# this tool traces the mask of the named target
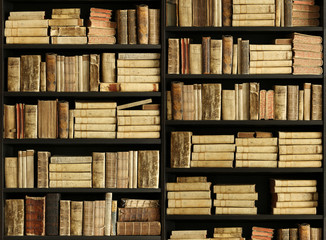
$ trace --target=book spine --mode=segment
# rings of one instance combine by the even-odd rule
[[[45,197],[30,197],[26,196],[25,205],[26,210],[25,213],[25,234],[29,236],[44,236],[45,234]]]
[[[114,83],[116,80],[116,73],[115,75],[116,70],[116,66],[115,53],[102,53],[102,57],[101,66],[102,66],[101,71],[102,75],[101,82],[108,83]]]
[[[106,236],[110,236],[111,234],[112,216],[111,217],[112,211],[112,193],[106,193],[105,196],[105,211],[104,228],[104,235]]]
[[[190,68],[190,74],[202,74],[202,45],[200,44],[190,44],[189,49]]]
[[[231,26],[232,9],[232,1],[230,0],[222,0],[222,16],[223,26]]]
[[[159,44],[160,36],[160,9],[149,9],[149,38],[148,43],[151,44]]]
[[[149,10],[147,5],[142,4],[137,6],[137,31],[138,43],[141,44],[147,44],[149,43],[149,39],[148,35],[149,31]]]
[[[56,90],[57,72],[56,67],[57,69],[57,63],[56,65],[57,59],[56,61],[57,56],[56,54],[52,54],[48,53],[50,54],[46,54],[46,90],[50,92],[55,92]]]
[[[127,23],[128,35],[128,43],[131,44],[137,44],[137,40],[136,25],[136,10],[134,9],[128,9],[127,12]]]
[[[121,9],[117,11],[117,18],[118,36],[118,43],[121,44],[128,44],[128,27],[127,14],[127,10],[123,10]]]
[[[233,47],[233,37],[231,36],[222,36],[222,41],[223,51],[222,49],[223,54],[222,61],[222,66],[223,74],[231,74],[232,72],[232,65]]]
[[[203,37],[202,40],[202,58],[203,62],[202,64],[203,68],[202,73],[205,74],[210,74],[210,60],[211,38],[209,37]]]
[[[257,83],[251,82],[250,85],[250,120],[258,120],[259,110],[259,83]]]
[[[182,89],[183,87],[183,83],[181,82],[172,82],[171,85],[172,108],[172,112],[173,120],[182,120],[183,112],[183,93]]]
[[[93,164],[92,168],[93,174],[92,172],[93,182],[93,188],[105,188],[105,153],[103,152],[93,152]]]
[[[322,101],[322,85],[313,84],[312,87],[311,106],[311,120],[322,120],[322,110],[323,106]]]
[[[299,118],[299,86],[297,85],[288,85],[287,92],[288,90],[287,99],[287,120],[298,120]]]
[[[99,72],[100,62],[100,58],[98,54],[90,54],[90,82],[89,80],[90,89],[88,90],[97,92],[99,89],[99,78],[100,80]]]
[[[82,235],[83,217],[83,201],[71,201],[70,225],[70,235],[73,236],[80,236]]]
[[[275,95],[274,100],[275,108],[274,106],[275,112],[275,120],[287,120],[287,86],[285,86],[275,85],[274,88]]]
[[[67,139],[68,138],[69,112],[69,102],[58,102],[58,118],[59,122],[58,126],[59,134],[59,138],[63,139]]]
[[[242,40],[241,43],[241,74],[249,74],[249,44],[249,40]]]
[[[21,70],[20,63],[20,58],[18,57],[8,57],[8,68],[7,72],[8,76],[7,77],[7,84],[8,92],[19,92],[21,83],[20,82],[20,68]]]
[[[60,228],[59,233],[60,236],[70,236],[70,205],[71,201],[69,200],[60,200],[60,220],[59,224]]]
[[[168,41],[168,74],[179,74],[180,72],[180,66],[179,47],[179,39],[173,39],[169,38]]]

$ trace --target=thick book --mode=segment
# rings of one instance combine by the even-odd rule
[[[17,157],[5,157],[5,187],[8,188],[18,188],[18,183],[17,179],[18,175],[18,161]]]
[[[119,9],[121,10],[117,10],[117,22],[118,40],[118,44],[128,44],[128,13],[126,9]]]
[[[59,234],[61,236],[70,236],[70,210],[71,200],[60,200],[60,216],[59,227],[60,225]]]
[[[156,222],[154,221],[152,222],[117,222],[117,235],[120,236],[128,235],[129,236],[135,236],[140,235],[144,236],[149,235],[155,236],[161,234],[161,226],[160,222]]]
[[[222,85],[218,83],[216,84],[203,84],[202,87],[202,119],[205,120],[221,120],[222,99]]]
[[[4,225],[5,223],[4,230],[4,234],[7,236],[23,236],[24,234],[24,204],[24,199],[7,199],[5,200],[4,213],[4,220],[5,218]]]
[[[25,203],[25,234],[29,236],[44,236],[45,234],[45,197],[32,197],[26,196]]]
[[[71,211],[70,214],[70,235],[73,236],[80,236],[82,235],[83,211],[83,201],[71,201],[70,206]]]
[[[21,65],[20,58],[18,57],[8,57],[7,83],[7,88],[8,92],[19,92],[21,83],[20,82],[20,68],[21,70],[20,63]]]
[[[121,222],[143,222],[160,221],[160,208],[118,208],[118,221]]]
[[[190,168],[190,164],[191,144],[191,137],[192,133],[190,132],[171,132],[171,168]]]
[[[159,164],[160,160],[159,155],[159,151],[152,151],[149,150],[145,151],[138,151],[138,185],[137,183],[138,188],[158,188],[159,184]]]
[[[141,4],[137,6],[137,33],[138,43],[141,44],[148,44],[149,42],[149,10],[148,5],[142,4]]]
[[[45,221],[45,227],[46,235],[53,236],[59,235],[59,207],[60,197],[61,197],[59,193],[48,193],[46,196],[46,202]]]
[[[94,211],[95,207],[93,206],[95,202],[93,201],[84,201],[83,216],[83,235],[86,236],[94,236],[94,225],[95,215]]]
[[[104,188],[105,186],[105,153],[103,152],[93,152],[92,174],[93,188]]]
[[[49,159],[51,155],[51,153],[50,152],[42,151],[38,151],[37,153],[38,157],[37,166],[37,188],[47,188],[49,187],[48,183],[49,167]]]
[[[233,36],[225,35],[223,36],[222,37],[222,50],[223,55],[222,58],[222,70],[223,74],[231,74],[232,72],[232,66],[233,48]]]

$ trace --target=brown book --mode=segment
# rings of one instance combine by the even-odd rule
[[[81,236],[82,234],[83,216],[83,201],[71,201],[70,210],[71,208],[70,219],[70,235],[73,236]]]
[[[312,88],[311,105],[311,120],[322,120],[323,107],[322,101],[323,97],[322,96],[322,85],[314,84],[312,84]]]
[[[207,22],[207,15],[209,15],[209,10],[206,5],[207,4],[206,0],[193,0],[192,3],[192,26],[196,27],[200,27],[209,26],[209,22]]]
[[[191,137],[192,133],[190,132],[171,132],[171,168],[190,168],[190,163],[191,143]]]
[[[67,27],[59,26],[61,27],[51,27],[50,32],[50,36],[66,36],[79,37],[86,36],[86,27],[73,26]]]
[[[200,44],[189,44],[189,60],[190,70],[190,74],[202,74],[202,45]]]
[[[94,188],[105,188],[105,153],[103,152],[93,152],[92,174],[93,189]]]
[[[298,50],[294,51],[294,54],[293,59],[297,58],[312,59],[322,59],[322,52],[315,52],[303,51]]]
[[[275,95],[274,99],[275,113],[275,120],[287,120],[287,86],[275,85],[274,88]]]
[[[156,236],[161,234],[161,226],[160,222],[156,222],[155,221],[151,222],[117,222],[117,235],[123,236],[124,235],[132,236],[141,235],[145,236],[150,235]]]
[[[298,228],[290,228],[289,231],[289,240],[298,240]]]
[[[138,44],[147,44],[149,43],[149,39],[148,35],[149,33],[149,12],[148,5],[147,5],[142,4],[137,6],[137,32]]]
[[[295,11],[302,12],[318,12],[320,11],[320,7],[316,5],[307,5],[297,4],[293,4],[292,9],[294,13]]]
[[[249,40],[241,40],[241,70],[241,74],[249,74]]]
[[[92,27],[88,27],[88,34],[89,38],[91,36],[115,36],[116,32],[115,28],[104,28]]]
[[[38,179],[37,186],[39,188],[47,188],[49,187],[48,183],[49,167],[48,168],[49,163],[49,159],[52,153],[43,151],[38,151],[38,155],[37,172],[37,181]]]
[[[260,90],[259,97],[259,120],[265,119],[266,115],[266,90]]]
[[[100,28],[105,28],[107,29],[116,28],[116,25],[118,25],[114,22],[101,21],[99,20],[89,19],[87,22],[87,27]]]
[[[175,39],[169,38],[168,41],[168,74],[179,74],[180,72],[180,66],[179,47],[179,39]]]
[[[41,62],[40,67],[40,91],[42,92],[46,92],[46,62]]]
[[[149,151],[138,151],[138,175],[138,188],[158,188],[159,184],[159,164],[160,160],[159,155],[159,151],[151,151],[147,150]]]
[[[94,204],[95,206],[94,201],[84,201],[83,216],[83,235],[86,236],[94,236],[94,221],[95,219]]]
[[[322,235],[322,228],[310,228],[310,234],[311,232],[310,236],[311,240],[321,240],[323,238]]]
[[[292,11],[293,13],[292,7],[293,3],[292,0],[284,0],[284,26],[287,27],[292,27],[292,20],[293,15]]]
[[[202,61],[203,59],[202,68],[203,66],[202,73],[205,74],[210,74],[210,59],[211,53],[210,55],[211,43],[211,37],[203,37],[202,40]]]
[[[303,106],[304,111],[303,120],[310,120],[311,118],[311,95],[312,91],[311,87],[311,83],[304,83],[304,87]]]
[[[198,176],[194,177],[177,177],[177,182],[180,183],[198,182],[207,182],[207,177],[205,176]]]
[[[223,12],[222,18],[223,26],[231,26],[232,9],[232,1],[230,0],[222,0],[222,14]]]
[[[159,44],[160,38],[160,9],[149,9],[149,38],[148,43],[151,44]]]
[[[278,229],[277,231],[278,239],[282,240],[289,239],[289,233],[290,235],[289,230],[288,228],[286,229]]]
[[[274,90],[268,90],[266,93],[266,114],[265,118],[266,120],[273,119],[274,119]]]
[[[221,120],[221,115],[222,89],[222,85],[220,84],[203,84],[202,87],[202,119],[205,120]]]
[[[319,19],[305,19],[296,18],[292,19],[292,25],[293,27],[304,26],[319,26],[320,22],[319,23]]]
[[[24,206],[24,199],[7,199],[5,200],[4,213],[4,234],[7,236],[23,236],[24,234],[24,211],[25,213]]]
[[[46,229],[46,235],[53,236],[55,236],[59,234],[59,212],[60,194],[58,193],[49,193],[47,194],[46,195],[46,209],[45,214],[46,212],[45,218],[45,222],[46,226],[45,231]]]
[[[236,120],[235,117],[235,90],[222,90],[222,120]]]
[[[287,120],[298,120],[298,115],[299,111],[298,106],[299,108],[299,86],[297,85],[288,85],[287,88]]]
[[[57,138],[58,134],[58,117],[57,104],[57,100],[39,100],[38,103],[38,137],[41,138]]]
[[[105,169],[106,167],[105,174],[106,182],[105,187],[108,188],[116,188],[117,186],[117,153],[111,152],[106,152],[105,161]]]
[[[232,65],[233,47],[233,37],[228,35],[224,35],[223,37],[222,35],[222,44],[223,48],[222,65],[223,74],[231,74],[232,72]]]
[[[171,84],[171,88],[172,106],[172,112],[173,120],[182,120],[183,116],[184,107],[183,106],[183,82],[172,82]]]
[[[306,43],[294,42],[293,45],[293,50],[307,51],[316,52],[322,52],[323,49],[322,44],[312,44]]]
[[[167,94],[166,99],[167,97],[167,120],[172,120],[172,102],[171,91],[167,91],[166,94]]]
[[[21,86],[20,88],[22,92],[39,92],[40,90],[40,72],[41,56],[39,55],[22,55],[21,58],[21,67],[20,72]]]
[[[105,224],[105,200],[96,200],[98,201],[94,201],[94,222],[94,236],[104,236]]]
[[[99,87],[100,77],[99,73],[100,63],[100,55],[98,54],[90,54],[90,77],[89,81],[90,87],[90,91],[95,91],[95,92],[99,91]]]
[[[321,75],[323,73],[323,69],[320,67],[311,67],[297,66],[293,66],[293,74],[296,75]]]
[[[60,217],[59,224],[60,228],[59,235],[62,236],[70,236],[70,205],[71,201],[69,200],[60,200]]]
[[[299,239],[304,239],[309,240],[310,238],[310,224],[304,223],[300,224],[299,224],[298,230],[299,228]]]
[[[33,138],[33,139],[37,138],[37,124],[38,126],[37,117],[37,105],[25,105],[24,118],[24,125],[23,130],[24,128],[24,138]]]
[[[68,138],[68,132],[69,114],[69,102],[64,101],[62,102],[58,102],[58,124],[59,138],[66,139]]]
[[[26,196],[25,203],[25,234],[29,236],[44,236],[45,234],[45,197],[32,197]]]
[[[8,92],[19,92],[20,90],[21,85],[20,80],[20,69],[21,71],[20,62],[20,58],[18,57],[8,57],[7,83]]]
[[[75,18],[77,19],[49,19],[49,26],[83,26],[83,19]]]
[[[117,19],[118,37],[118,44],[128,44],[128,27],[127,14],[127,10],[125,10],[119,9],[121,10],[117,10]]]
[[[250,83],[250,104],[249,102],[250,110],[250,120],[258,120],[259,110],[259,83],[251,82]]]
[[[127,27],[125,31],[128,29],[128,43],[131,44],[137,44],[137,40],[136,25],[136,10],[134,9],[128,9],[127,12]],[[118,30],[119,28],[119,24],[118,25]],[[119,23],[119,21],[117,22]]]
[[[128,188],[128,182],[129,184],[128,178],[129,164],[128,166],[129,160],[128,162],[129,156],[129,152],[118,152],[117,165],[117,188]]]
[[[160,221],[160,208],[118,208],[118,221],[121,222],[145,222]]]

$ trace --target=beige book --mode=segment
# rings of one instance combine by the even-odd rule
[[[310,208],[319,206],[317,201],[302,201],[300,202],[276,202],[274,206],[272,207],[281,208]]]
[[[17,157],[5,157],[5,187],[8,188],[18,188],[17,175],[18,177],[18,161]]]
[[[304,90],[299,90],[299,109],[298,116],[298,120],[304,120]]]
[[[104,188],[105,186],[105,152],[93,152],[92,174],[93,186],[95,188]]]
[[[40,91],[42,92],[46,92],[46,71],[47,73],[46,66],[46,62],[41,62],[40,65]]]
[[[288,91],[287,98],[287,120],[298,120],[299,108],[299,86],[297,85],[288,85],[287,88],[287,93]]]
[[[277,146],[277,142],[278,138],[243,138],[236,138],[236,143],[235,141],[236,146]]]
[[[104,227],[104,235],[106,236],[110,236],[111,234],[111,228],[112,218],[111,214],[112,206],[112,193],[106,193],[105,196],[105,210]]]
[[[190,70],[190,74],[202,74],[202,45],[200,44],[190,44],[189,47],[189,52]]]
[[[53,156],[50,158],[50,162],[53,163],[91,163],[92,161],[92,156]]]
[[[6,44],[49,44],[49,37],[6,37]]]
[[[117,132],[117,138],[160,138],[160,132]]]
[[[85,131],[74,131],[74,138],[116,138],[116,132],[103,132]]]
[[[322,85],[320,84],[313,84],[312,87],[311,106],[311,120],[322,120],[322,111],[323,113],[322,101],[323,97],[322,96]]]
[[[102,131],[111,132],[116,130],[116,125],[114,124],[89,124],[91,123],[85,124],[81,124],[75,123],[74,128],[75,130],[86,131]]]
[[[102,66],[101,70],[102,74],[101,82],[106,82],[106,83],[110,82],[111,83],[116,82],[116,64],[115,53],[102,53],[101,58],[101,66]]]
[[[257,209],[256,207],[250,208],[241,208],[223,207],[216,207],[215,210],[215,214],[245,214],[256,215],[257,213]]]
[[[233,50],[232,65],[232,74],[237,74],[238,64],[238,60],[237,62],[238,58],[237,56],[238,52],[238,46],[237,44],[233,44]]]
[[[279,138],[292,139],[290,138],[297,139],[318,139],[322,138],[322,132],[279,132]]]
[[[7,84],[8,92],[19,92],[21,83],[20,82],[20,57],[8,57],[8,61],[7,80]]]
[[[92,186],[92,181],[90,180],[78,180],[74,181],[70,180],[50,180],[49,183],[49,187],[52,188],[91,188]]]
[[[305,214],[315,214],[317,213],[316,208],[273,208],[273,214]]]
[[[260,20],[253,19],[255,20],[249,19],[251,20],[232,20],[232,26],[236,27],[243,26],[275,26],[275,20],[273,19],[258,19]]]
[[[213,206],[218,207],[241,207],[248,208],[255,207],[255,201],[253,200],[214,200],[213,205]]]
[[[159,207],[159,200],[151,200],[145,199],[147,200],[141,199],[123,199],[123,201],[125,208],[140,208],[140,207],[144,208],[148,207],[149,208],[155,208]]]
[[[291,187],[276,187],[272,188],[272,191],[276,193],[281,193],[286,192],[284,193],[289,192],[296,193],[301,192],[299,193],[308,192],[317,192],[317,188],[313,186],[304,187],[302,186],[295,186]]]
[[[60,15],[64,14],[65,15],[76,14],[80,14],[81,10],[80,8],[66,8],[62,9],[52,9],[52,15]]]
[[[222,90],[222,120],[235,120],[235,91],[233,90]]]
[[[274,4],[268,5],[254,5],[256,4],[248,5],[238,5],[234,4],[233,7],[233,14],[248,13],[257,13],[261,14],[266,13],[274,13],[275,11],[275,6]]]
[[[195,144],[211,144],[228,143],[234,143],[234,135],[193,135],[192,138],[192,143]]]
[[[222,40],[211,39],[210,59],[210,64],[211,74],[222,74]]]
[[[322,145],[285,145],[281,146],[283,145],[279,146],[279,154],[316,154],[321,153],[323,152]]]
[[[188,191],[183,192],[168,192],[167,195],[167,199],[207,199],[211,197],[211,192],[209,191]]]
[[[324,238],[322,237],[323,231],[322,233],[322,228],[314,228],[310,227],[310,237],[312,240],[316,239],[320,239]]]
[[[216,199],[219,200],[258,200],[258,193],[217,193],[216,195]]]
[[[93,236],[94,234],[94,218],[95,218],[94,214],[95,206],[94,207],[95,203],[94,201],[84,201],[83,218],[83,235],[86,236]]]
[[[117,107],[117,103],[115,102],[75,102],[75,108],[78,109],[115,109]]]
[[[237,4],[250,5],[256,5],[257,3],[257,1],[253,0],[233,0],[233,4]],[[264,5],[272,5],[276,3],[272,0],[260,0],[259,3],[259,4]]]
[[[288,168],[287,167],[292,168],[299,167],[297,168],[303,167],[307,167],[307,168],[311,167],[315,167],[318,168],[322,166],[322,162],[320,161],[314,161],[308,160],[310,161],[290,161],[278,162],[278,167]]]
[[[315,161],[322,160],[323,158],[323,154],[311,154],[307,155],[301,154],[295,154],[291,155],[279,155],[279,161]]]
[[[117,110],[120,110],[133,107],[140,106],[146,104],[152,103],[152,99],[145,99],[147,100],[142,100],[130,103],[117,106]]]
[[[240,112],[240,116],[243,116],[242,120],[249,120],[250,118],[250,83],[243,83],[242,86],[242,103],[243,101],[242,107],[243,111],[242,115]],[[241,102],[241,99],[240,100]]]
[[[318,145],[322,144],[322,139],[319,138],[315,139],[288,139],[280,138],[279,141],[279,145]]]
[[[263,60],[259,61],[250,61],[250,68],[256,68],[273,67],[291,67],[292,65],[292,60],[271,60],[269,61]]]
[[[193,148],[193,152],[235,152],[235,144],[211,144],[195,145],[194,143]]]
[[[213,160],[211,161],[218,160],[234,160],[234,152],[199,152],[194,152],[193,151],[191,160]]]
[[[159,163],[160,159],[159,155],[159,151],[152,151],[146,150],[148,151],[138,151],[138,163],[137,180],[137,184],[138,188],[158,188],[159,184]]]
[[[235,120],[239,120],[239,84],[235,84]]]
[[[303,120],[310,120],[311,116],[311,92],[312,94],[311,87],[311,83],[304,83],[304,87],[303,106],[304,111]]]
[[[74,120],[75,124],[115,124],[116,122],[116,118],[114,117],[75,117]]]
[[[275,14],[265,13],[266,14],[253,13],[251,14],[233,14],[232,17],[233,20],[256,20],[257,22],[261,20],[274,20],[275,18]]]
[[[77,117],[111,117],[116,116],[116,110],[114,109],[75,109],[74,112],[74,116]]]
[[[27,16],[32,17],[43,17],[43,19],[45,15],[45,11],[11,11],[9,14],[9,16],[19,18],[25,19],[23,17]]]
[[[52,172],[91,172],[91,165],[90,163],[76,164],[60,164],[50,163],[49,166],[49,171]]]
[[[120,76],[159,76],[160,74],[160,68],[135,68],[137,67],[129,68],[125,68],[119,67],[121,68],[117,68],[117,75]]]
[[[222,234],[216,234],[212,235],[214,236],[213,240],[225,239],[232,240],[243,240],[242,235],[241,233],[226,233]]]
[[[202,199],[186,200],[180,199],[178,200],[168,200],[168,207],[171,208],[190,208],[195,207],[199,208],[206,207],[212,207],[212,203],[211,199]]]
[[[52,26],[50,30],[50,36],[61,37],[81,37],[86,36],[86,27],[67,26],[63,27],[64,26],[58,27],[54,27]]]
[[[160,111],[158,110],[118,110],[117,113],[118,116],[158,116],[160,115]]]
[[[23,20],[6,20],[5,23],[5,28],[40,28],[42,27],[47,28],[49,24],[49,20],[45,19],[41,19],[43,20],[27,20],[29,21]]]
[[[48,161],[49,163],[49,158],[51,155],[51,153],[49,152],[43,151],[38,151],[37,172],[37,188],[48,188],[48,182],[49,166]]]
[[[145,125],[143,126],[118,126],[118,132],[153,132],[160,131],[161,128],[160,125]]]
[[[250,60],[288,60],[292,59],[292,51],[280,51],[276,50],[272,51],[262,50],[264,51],[258,51],[250,50]],[[276,46],[278,46],[277,44]]]
[[[252,185],[214,185],[213,188],[214,193],[246,193],[255,192],[255,184],[250,184]]]
[[[179,183],[183,183],[198,182],[207,182],[207,177],[205,176],[195,176],[193,177],[177,177],[177,182]]]
[[[87,44],[87,37],[51,37],[51,44]]]
[[[233,160],[225,161],[218,160],[218,161],[211,160],[207,161],[202,160],[198,161],[192,160],[190,164],[191,167],[210,167],[227,168],[232,168],[233,166]]]
[[[272,197],[276,200],[274,201],[283,202],[291,202],[308,201],[317,201],[318,199],[318,193],[276,193],[272,195],[274,196]]]
[[[189,238],[187,237],[193,238],[189,235],[202,238],[206,238],[207,234],[207,230],[174,230],[171,232],[171,236],[170,238],[174,239],[174,238],[178,239],[183,238]]]
[[[78,18],[76,19],[72,19],[68,18],[70,19],[49,19],[49,26],[83,26],[83,19]]]
[[[179,8],[177,10],[179,14],[177,16],[178,21],[177,24],[178,27],[178,23],[180,27],[191,27],[193,22],[193,12],[192,1],[186,0],[180,0],[176,6]]]
[[[21,153],[22,154],[18,153],[18,180],[19,186],[21,186],[23,188],[27,188],[27,176],[26,172],[27,168],[26,166],[27,162],[27,152],[25,151],[20,151]]]
[[[294,187],[299,186],[303,187],[312,186],[317,186],[317,180],[286,180],[272,179],[271,182],[274,185],[272,186],[287,187]]]
[[[73,236],[81,236],[82,234],[83,213],[83,201],[71,201],[71,207],[70,205],[71,210],[70,215],[70,235]]]
[[[225,227],[221,228],[214,228],[214,234],[232,233],[242,233],[242,227]],[[241,1],[243,0],[239,0]]]
[[[277,160],[277,153],[243,153],[245,152],[239,153],[237,151],[236,155],[236,159],[239,160],[261,160],[270,161]]]
[[[102,236],[104,235],[104,231],[105,225],[104,226],[105,211],[105,201],[103,200],[96,200],[94,203],[95,206],[94,211],[94,236]]]
[[[16,122],[16,106],[14,105],[10,105],[4,104],[4,111],[3,122],[4,134],[3,132],[4,138],[7,138],[12,139],[16,138],[17,131]]]
[[[117,82],[120,83],[159,83],[160,81],[160,76],[117,76]]]
[[[160,60],[132,60],[118,59],[117,62],[117,67],[120,68],[155,68],[160,67]]]
[[[62,236],[70,236],[70,209],[71,201],[69,200],[60,200],[60,210],[59,227],[60,225],[59,231],[59,235]]]
[[[275,25],[276,27],[280,27],[283,26],[282,21],[282,19],[285,18],[281,16],[284,15],[282,9],[284,2],[283,0],[276,0],[275,3]]]
[[[118,125],[151,125],[160,124],[160,117],[154,116],[133,116],[131,117],[118,117]]]
[[[136,60],[141,59],[146,60],[151,60],[160,59],[160,53],[118,53],[118,59],[127,59]]]
[[[292,51],[292,49],[291,45],[284,45],[268,44],[269,45],[263,44],[258,45],[254,44],[250,44],[250,51]]]
[[[23,125],[24,131],[24,138],[28,138],[35,139],[37,138],[37,127],[38,123],[37,118],[37,105],[27,105],[26,103],[24,111],[24,127]]]
[[[249,119],[252,120],[258,120],[259,118],[259,92],[260,84],[256,82],[250,82],[249,85],[249,89],[250,93],[249,98]]]
[[[288,74],[292,73],[292,68],[290,67],[250,67],[249,71],[251,75],[252,74]]]
[[[276,146],[237,146],[237,153],[277,153],[278,151],[278,147]]]
[[[51,17],[53,19],[68,19],[72,18],[70,19],[75,19],[80,17],[80,14],[52,14]]]
[[[89,172],[50,172],[49,175],[49,179],[52,180],[91,180],[92,178],[92,174]]]
[[[30,28],[5,28],[4,35],[7,37],[44,37],[48,36],[48,31],[47,27],[43,27],[35,28],[37,27],[32,27]]]
[[[167,215],[211,215],[211,208],[167,208]]]
[[[166,190],[169,191],[205,191],[210,190],[211,183],[209,182],[205,183],[167,183],[166,186]]]
[[[34,152],[36,151],[32,150],[26,150],[26,187],[29,188],[34,188]]]
[[[276,168],[277,166],[277,161],[271,161],[265,160],[261,161],[257,160],[247,160],[249,161],[243,160],[236,160],[236,167],[247,167],[264,168]]]
[[[4,234],[7,236],[23,236],[24,234],[24,220],[25,216],[24,215],[25,211],[24,208],[25,204],[24,203],[24,199],[7,199],[5,200],[4,213],[4,220],[5,218],[4,227]]]
[[[275,95],[274,96],[274,106],[275,116],[275,120],[287,120],[287,86],[275,85],[274,88]]]
[[[143,165],[141,165],[142,159],[146,158],[146,157],[152,160],[153,160],[150,165],[145,162],[146,167],[147,167],[151,168],[153,163],[154,166],[152,171],[147,171],[150,176],[146,178],[146,176],[144,177],[145,181],[147,178],[149,181],[153,180],[151,187],[153,187],[153,185],[158,183],[158,172],[156,168],[155,164],[157,164],[159,160],[159,154],[154,151],[150,153],[147,153],[147,151],[133,151],[133,156],[132,161],[133,167],[132,171],[133,181],[131,188],[136,188],[141,186],[138,183],[138,169],[141,169]],[[150,184],[148,184],[147,186],[148,188]],[[145,186],[145,184],[142,186],[141,187]],[[156,188],[159,186],[155,186]]]

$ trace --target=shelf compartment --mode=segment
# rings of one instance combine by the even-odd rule
[[[106,98],[127,97],[161,97],[161,92],[5,92],[3,96],[8,98],[27,97],[63,97],[84,98],[101,98],[105,97]]]
[[[250,74],[246,75],[238,74],[240,75],[234,74],[228,74],[230,75],[224,74],[166,74],[165,77],[167,79],[183,80],[192,79],[202,79],[207,80],[205,79],[219,80],[226,79],[235,80],[246,79],[244,80],[251,79],[267,80],[284,79],[323,79],[323,75],[303,75],[281,74]]]
[[[303,32],[322,32],[324,28],[320,27],[166,27],[166,32],[178,32],[182,33],[187,32],[294,32],[298,31]]]
[[[109,192],[116,193],[160,193],[161,189],[160,188],[156,189],[145,189],[141,188],[137,189],[133,189],[125,188],[127,189],[106,188],[17,188],[4,188],[3,191],[5,193],[90,193],[88,194],[97,193],[105,193]]]
[[[51,49],[59,49],[57,50],[64,49],[71,50],[75,49],[84,50],[110,50],[114,51],[125,50],[159,50],[161,49],[161,45],[145,45],[136,44],[138,45],[124,44],[71,44],[5,44],[4,43],[3,48],[8,50],[13,49],[13,50],[20,49],[38,49],[42,50]]]
[[[263,214],[260,214],[256,215],[168,215],[166,216],[166,220],[171,221],[179,221],[192,220],[196,221],[201,220],[209,220],[213,221],[220,220],[240,220],[261,221],[265,221],[292,220],[323,220],[323,215],[275,215]]]
[[[207,174],[222,173],[244,174],[249,174],[247,173],[255,174],[266,173],[274,174],[281,173],[279,174],[286,173],[323,173],[323,168],[167,168],[165,172],[170,174],[191,173],[196,173],[200,174],[203,173]]]
[[[9,144],[39,144],[43,145],[46,144],[67,145],[82,144],[87,145],[102,144],[120,145],[126,144],[136,144],[140,145],[144,144],[149,145],[156,145],[161,144],[161,139],[104,139],[98,138],[100,139],[4,139],[3,142],[4,145]]]
[[[210,125],[231,126],[321,126],[323,125],[323,121],[319,120],[309,121],[300,121],[280,120],[167,120],[166,122],[166,126],[205,126]]]
[[[83,240],[90,240],[88,239],[97,240],[161,240],[161,236],[4,236],[3,240],[4,239],[9,240],[38,240],[36,239],[43,240],[53,240],[66,239]]]

